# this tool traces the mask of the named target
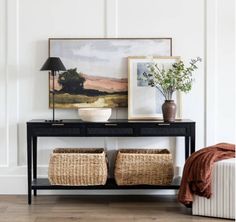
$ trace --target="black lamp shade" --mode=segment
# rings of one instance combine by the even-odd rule
[[[66,71],[66,69],[59,57],[49,57],[44,64],[40,70],[43,71],[47,71],[45,70],[52,71]]]

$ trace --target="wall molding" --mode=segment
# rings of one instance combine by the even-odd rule
[[[118,19],[118,0],[105,0],[105,33],[105,37],[109,38],[117,38],[118,36],[118,23],[117,25]]]
[[[18,115],[19,102],[18,97],[18,79],[19,57],[19,0],[7,0],[7,16],[6,14],[7,21],[7,41],[6,70],[7,79],[6,90],[6,99],[7,97],[6,105],[7,113],[6,117],[7,123],[7,156],[7,164],[10,166],[17,166],[18,164]]]
[[[6,93],[7,81],[6,66],[7,46],[6,48],[7,42],[7,20],[6,15],[7,15],[6,11],[7,7],[7,0],[4,0],[0,1],[0,103],[2,106],[0,113],[0,167],[4,167],[8,165],[7,163],[8,158],[7,149],[7,133],[6,129],[7,123],[6,118],[7,113],[6,104],[7,100]]]
[[[217,59],[218,51],[217,47],[218,41],[218,32],[217,34],[218,28],[217,29],[218,21],[218,0],[206,0],[205,3],[205,144],[206,146],[214,144],[216,140],[216,134],[217,112],[217,104],[216,91],[218,87],[217,72]]]

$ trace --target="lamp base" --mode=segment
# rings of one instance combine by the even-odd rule
[[[64,121],[62,120],[45,120],[45,122],[52,123],[60,123]]]

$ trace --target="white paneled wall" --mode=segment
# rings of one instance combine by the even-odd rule
[[[216,96],[217,105],[216,137],[216,141],[229,141],[236,142],[231,139],[235,137],[235,121],[236,109],[235,105],[236,97],[236,88],[235,84],[236,78],[236,67],[235,42],[236,38],[235,33],[235,23],[236,19],[235,14],[235,7],[236,5],[234,0],[230,0],[228,4],[225,5],[225,1],[221,0],[218,3],[218,8],[217,37],[218,35],[217,44],[217,78],[216,87],[217,91]]]
[[[0,114],[0,166],[3,166],[7,164],[7,153],[8,149],[7,144],[7,134],[6,107],[6,87],[7,83],[6,74],[6,26],[6,2],[4,1],[0,1],[0,104],[2,104]]]
[[[235,143],[236,139],[236,96],[236,89],[235,85],[236,81],[236,54],[235,56],[236,48],[235,40],[236,38],[235,32],[236,16],[235,18],[236,5],[234,0],[230,0],[226,2],[223,0],[207,0],[206,3],[206,41],[205,45],[206,55],[206,65],[205,69],[206,73],[205,77],[206,79],[205,83],[206,87],[206,101],[205,105],[206,119],[206,143],[209,144],[220,142],[228,142]]]
[[[46,73],[38,71],[48,55],[48,37],[173,37],[173,55],[179,55],[185,61],[197,56],[203,57],[203,61],[196,73],[196,79],[193,89],[183,100],[183,116],[197,121],[197,148],[220,141],[234,141],[235,107],[231,104],[235,103],[235,68],[233,64],[235,60],[234,47],[235,42],[234,17],[235,9],[233,0],[175,0],[96,0],[42,0],[38,1],[26,0],[0,0],[0,147],[0,193],[26,193],[26,121],[35,118],[51,118],[51,112],[48,108],[48,79]],[[92,139],[80,138],[40,138],[39,143],[39,174],[42,176],[47,174],[47,166],[49,154],[54,147],[84,147],[104,146],[109,150],[114,150],[120,147],[168,147],[176,154],[176,164],[182,166],[184,162],[184,154],[183,141],[178,139],[176,144],[175,139],[159,138],[96,138]],[[76,110],[57,110],[56,114],[58,118],[78,118]],[[115,109],[112,114],[112,118],[127,118],[127,109]],[[226,98],[230,98],[230,108],[226,108],[228,104]],[[18,182],[19,186],[11,185]]]

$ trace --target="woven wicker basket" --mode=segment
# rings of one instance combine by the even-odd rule
[[[54,150],[51,156],[49,164],[49,180],[51,184],[56,185],[86,186],[93,185],[104,185],[106,182],[108,174],[108,169],[106,157],[104,149],[89,149],[83,148],[85,149],[75,148],[59,148]]]
[[[115,180],[118,185],[166,185],[171,183],[173,178],[173,163],[172,156],[167,149],[157,150],[159,149],[122,149],[118,151],[115,166]]]

